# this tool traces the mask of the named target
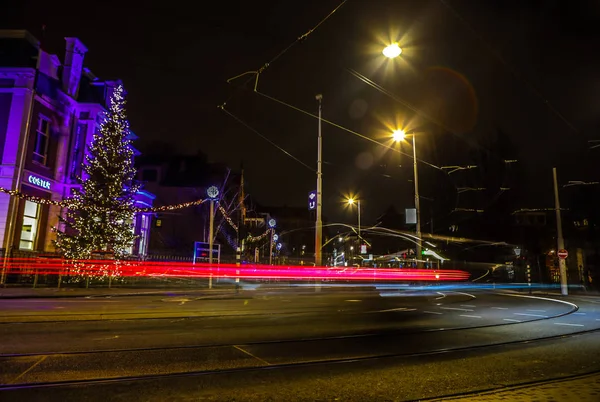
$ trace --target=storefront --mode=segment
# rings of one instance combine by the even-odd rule
[[[50,205],[41,203],[37,203],[26,199],[20,199],[18,206],[15,230],[15,236],[13,240],[13,248],[25,251],[42,251],[44,250],[49,230],[49,220]],[[27,196],[38,197],[42,199],[51,199],[54,185],[53,180],[25,170],[23,176],[21,192]]]

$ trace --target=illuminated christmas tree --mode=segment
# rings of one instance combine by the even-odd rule
[[[135,169],[133,163],[133,151],[129,134],[129,124],[126,118],[124,90],[120,84],[114,91],[110,100],[110,107],[100,128],[100,132],[94,136],[85,159],[83,169],[85,173],[80,181],[81,189],[75,191],[69,200],[70,205],[65,218],[60,219],[64,226],[64,230],[54,229],[57,235],[55,247],[68,258],[77,259],[87,259],[96,251],[112,251],[118,260],[126,255],[135,239],[132,225],[134,197],[140,186],[134,183]]]

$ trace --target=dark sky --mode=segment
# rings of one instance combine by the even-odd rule
[[[323,93],[323,117],[378,141],[387,141],[390,127],[404,123],[409,130],[418,130],[418,156],[437,165],[468,163],[469,149],[489,150],[499,129],[509,137],[521,168],[519,173],[530,191],[523,195],[522,207],[544,207],[552,205],[551,166],[559,166],[562,180],[598,180],[594,162],[599,154],[588,150],[587,139],[600,138],[600,63],[598,55],[600,8],[598,1],[533,0],[350,0],[304,41],[292,47],[261,74],[258,91],[315,114],[317,107],[314,95]],[[184,2],[156,2],[161,6],[137,6],[134,1],[56,2],[27,0],[7,12],[3,26],[27,29],[39,37],[42,24],[46,24],[45,47],[62,57],[63,36],[78,36],[89,49],[85,64],[102,79],[122,78],[129,93],[129,117],[142,150],[155,141],[167,142],[180,152],[193,153],[200,149],[213,161],[225,162],[235,169],[243,159],[250,193],[262,204],[305,206],[308,191],[315,188],[315,175],[216,107],[226,101],[227,110],[310,166],[316,166],[316,120],[252,92],[252,83],[244,87],[247,76],[227,85],[227,78],[261,67],[340,4],[339,0],[288,1],[284,0],[203,2],[189,9]],[[340,204],[343,193],[360,193],[366,222],[372,221],[392,202],[399,208],[409,207],[413,192],[411,160],[337,128],[324,125],[324,213],[336,220],[351,220]],[[347,71],[354,69],[443,123],[444,130],[363,83]],[[422,165],[421,191],[424,196],[440,199],[448,196],[448,177]],[[380,54],[383,44],[397,39],[404,50],[402,59],[387,62]]]

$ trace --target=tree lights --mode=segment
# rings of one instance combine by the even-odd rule
[[[100,133],[94,136],[89,148],[90,153],[86,156],[84,166],[85,178],[81,180],[81,189],[76,189],[72,197],[67,201],[74,209],[68,209],[65,218],[59,218],[64,225],[64,231],[54,228],[57,235],[54,246],[68,258],[77,259],[90,258],[92,252],[102,250],[112,251],[117,259],[124,257],[136,238],[132,226],[134,197],[139,187],[134,181],[136,171],[133,165],[133,152],[129,135],[129,124],[126,118],[125,109],[124,89],[120,84],[112,93],[109,109],[100,128]]]

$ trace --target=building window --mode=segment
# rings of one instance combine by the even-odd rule
[[[12,79],[0,78],[0,88],[10,88],[14,87],[15,81],[16,80]]]
[[[38,120],[38,125],[36,131],[36,136],[34,146],[33,157],[33,161],[34,161],[43,165],[46,165],[48,149],[50,134],[50,122],[47,118],[40,116]]]
[[[150,220],[149,215],[145,214],[141,214],[141,223],[139,240],[138,255],[147,255],[148,243],[149,232]]]
[[[22,228],[20,238],[20,243],[19,248],[26,250],[34,250],[39,221],[39,212],[40,208],[39,204],[26,200],[25,204]]]

